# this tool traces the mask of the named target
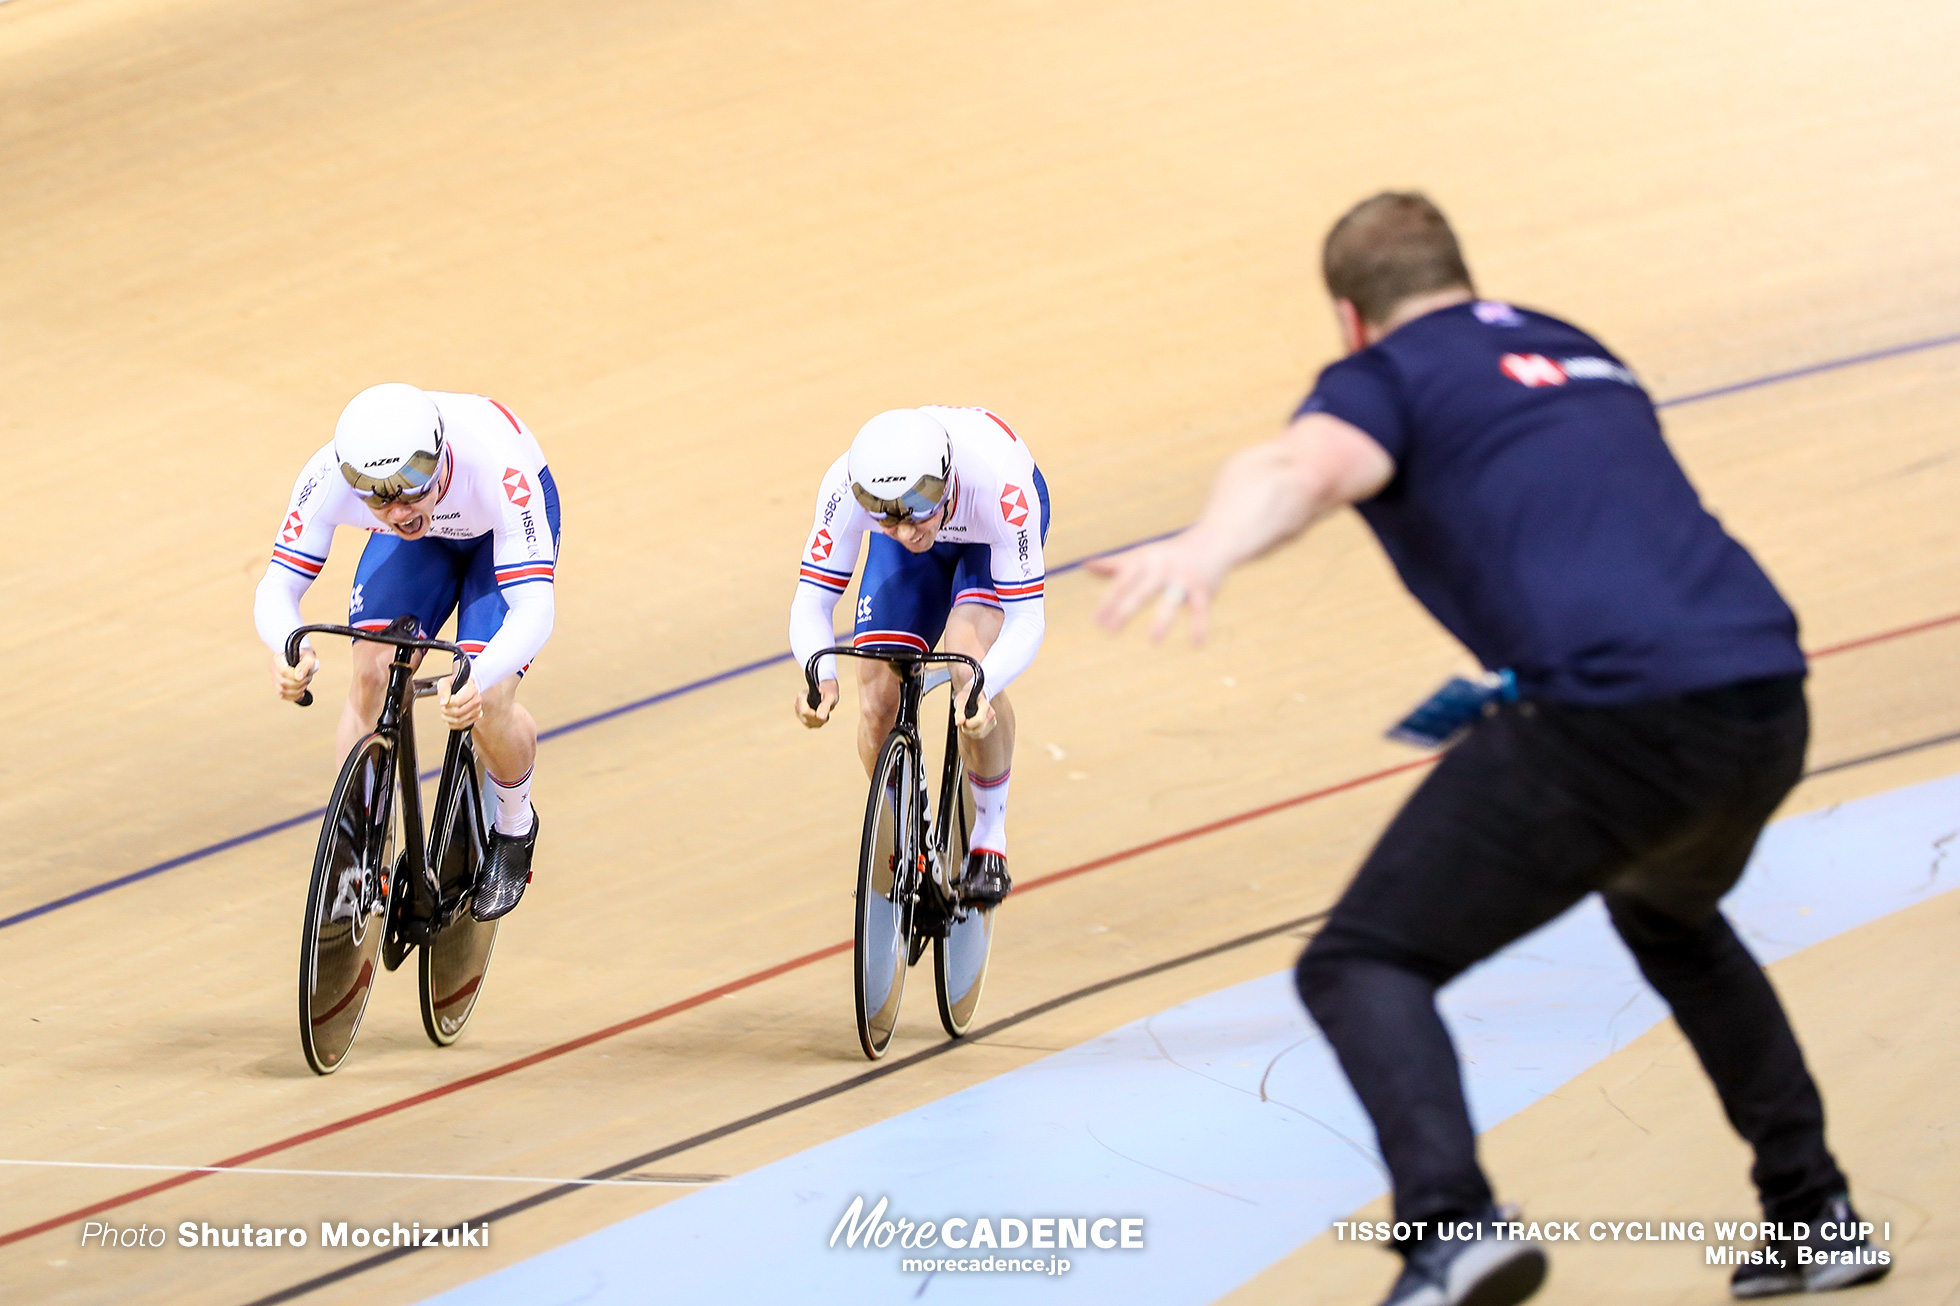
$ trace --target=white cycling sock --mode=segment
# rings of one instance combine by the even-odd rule
[[[532,822],[532,809],[529,797],[533,770],[528,770],[517,781],[507,782],[492,775],[490,787],[497,803],[493,823],[496,831],[506,835],[520,837],[529,833]]]
[[[970,839],[970,849],[974,851],[990,851],[1006,856],[1005,821],[1011,768],[995,777],[985,778],[972,774],[968,776],[975,807],[975,823]]]

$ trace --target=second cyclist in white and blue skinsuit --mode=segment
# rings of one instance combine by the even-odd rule
[[[985,409],[930,406],[886,412],[871,420],[824,476],[791,610],[790,636],[799,665],[834,643],[833,609],[852,578],[866,531],[872,531],[855,617],[853,644],[955,652],[977,659],[983,674],[980,708],[970,722],[960,713],[961,749],[974,797],[975,823],[961,889],[968,900],[993,904],[1008,892],[1005,820],[1016,719],[1003,691],[1031,665],[1045,633],[1043,544],[1049,523],[1047,485],[1026,445],[1004,421]],[[889,664],[859,659],[860,708],[859,751],[869,774],[896,717],[901,682]],[[813,729],[826,723],[839,697],[834,657],[819,667],[820,705],[812,710],[801,693],[796,700],[797,717]],[[963,700],[971,677],[956,665],[955,685]]]

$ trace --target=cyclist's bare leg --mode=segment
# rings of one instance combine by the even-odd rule
[[[506,781],[514,781],[529,773],[536,761],[537,729],[529,710],[515,700],[520,677],[513,675],[494,686],[482,696],[483,712],[473,731],[476,748],[491,776]]]
[[[337,730],[338,755],[343,760],[359,740],[374,729],[385,697],[389,678],[389,668],[397,651],[392,645],[356,640],[352,648],[352,672],[348,695]],[[418,667],[423,653],[419,650],[412,655]]]
[[[1016,730],[1014,709],[1004,694],[989,697],[999,720],[995,729],[982,739],[961,734],[960,753],[970,774],[985,777],[998,776],[1010,770]],[[981,660],[997,639],[1005,618],[1000,609],[980,604],[967,603],[956,606],[948,619],[941,643],[942,650]],[[952,664],[953,679],[962,701],[972,674],[962,665]]]
[[[868,778],[874,771],[879,753],[895,722],[900,703],[901,680],[889,663],[861,658],[855,660],[858,670],[860,713],[858,736],[858,750]]]
[[[491,775],[509,780],[525,775],[535,762],[537,728],[527,709],[515,701],[519,678],[513,675],[483,695],[483,714],[473,731],[478,752]],[[386,693],[390,666],[397,651],[390,645],[355,640],[351,683],[337,734],[339,753],[343,759],[356,743],[374,728]],[[412,655],[418,668],[424,653],[419,650]]]

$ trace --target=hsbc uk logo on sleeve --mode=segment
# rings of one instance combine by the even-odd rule
[[[1019,527],[1027,521],[1028,513],[1028,502],[1025,492],[1017,486],[1009,485],[1002,490],[999,502],[1003,518],[1009,525]]]
[[[1499,361],[1500,370],[1510,379],[1529,388],[1564,385],[1573,380],[1606,380],[1637,387],[1639,383],[1629,370],[1611,360],[1599,357],[1583,356],[1556,360],[1540,354],[1507,353]]]
[[[527,506],[531,498],[531,492],[526,478],[520,470],[513,468],[507,468],[502,479],[503,489],[510,502],[515,506],[521,508]]]

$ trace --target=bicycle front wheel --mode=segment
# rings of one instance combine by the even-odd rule
[[[374,984],[376,959],[384,934],[393,863],[395,754],[392,742],[372,733],[358,743],[344,764],[324,817],[305,910],[300,961],[299,1008],[301,1043],[308,1065],[320,1075],[338,1070],[354,1039]]]
[[[442,910],[450,919],[420,951],[419,986],[422,1021],[428,1037],[439,1046],[449,1046],[460,1036],[477,1002],[493,950],[499,921],[476,922],[466,902],[484,858],[487,839],[482,809],[481,770],[471,741],[465,736],[458,751],[456,781],[445,811],[438,812],[430,860],[440,886]]]
[[[917,800],[916,754],[904,736],[895,733],[886,741],[873,774],[863,830],[856,893],[856,924],[854,953],[856,1014],[861,1046],[867,1058],[882,1058],[893,1038],[908,967],[917,873],[911,812]]]
[[[995,909],[972,903],[952,906],[945,931],[934,940],[934,969],[938,1008],[942,1026],[950,1037],[959,1037],[967,1031],[977,1010],[988,967]],[[962,768],[956,768],[950,781],[959,787],[942,850],[942,861],[956,885],[970,848],[970,833],[973,827],[973,799]]]

